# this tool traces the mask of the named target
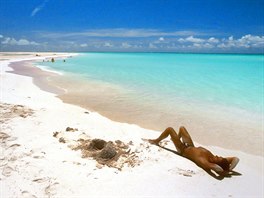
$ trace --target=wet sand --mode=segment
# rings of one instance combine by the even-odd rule
[[[41,70],[40,68],[36,67],[32,61],[23,61],[21,62],[17,62],[11,63],[9,66],[15,71],[10,71],[10,73],[12,73],[20,75],[32,77],[33,81],[33,83],[43,90],[44,91],[46,91],[57,94],[63,94],[64,92],[64,90],[63,89],[58,87],[53,83],[51,83],[52,79],[52,78],[56,78],[60,76],[59,75],[55,73]]]

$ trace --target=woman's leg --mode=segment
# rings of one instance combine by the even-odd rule
[[[160,141],[166,138],[170,135],[173,142],[176,148],[179,153],[182,153],[185,147],[185,145],[181,142],[179,137],[175,131],[172,127],[170,127],[166,129],[158,138],[153,140],[149,140],[150,143],[158,145]]]
[[[186,129],[186,128],[182,126],[179,128],[179,132],[178,137],[181,139],[182,138],[183,145],[184,144],[187,146],[194,146],[194,144],[190,135]]]

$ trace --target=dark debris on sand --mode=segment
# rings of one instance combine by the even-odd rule
[[[94,139],[90,140],[90,139],[86,140],[80,139],[79,144],[74,150],[81,150],[83,159],[84,158],[91,157],[97,161],[98,163],[112,167],[112,162],[117,162],[120,156],[127,157],[131,151],[127,149],[130,148],[124,143],[119,140],[118,140],[114,142],[110,141],[106,142],[105,140],[99,139]]]
[[[79,130],[76,128],[67,127],[66,130],[68,132],[74,132]]]
[[[110,141],[106,141],[102,139],[78,139],[77,141],[73,141],[75,145],[67,145],[73,150],[80,150],[81,152],[82,158],[91,158],[95,160],[101,165],[105,165],[109,167],[118,168],[116,169],[121,170],[123,168],[125,164],[130,167],[133,167],[140,164],[138,157],[135,152],[131,152],[131,150],[129,146],[133,145],[133,142],[131,141],[127,144],[119,140],[113,141],[115,142]],[[71,143],[71,142],[67,140],[67,141],[62,137],[60,132],[54,132],[52,137],[58,138],[60,143]],[[73,128],[67,127],[66,131],[72,131]],[[79,129],[74,129],[75,131]]]

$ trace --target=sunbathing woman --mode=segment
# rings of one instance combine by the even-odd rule
[[[164,139],[170,135],[173,142],[179,154],[184,157],[189,159],[205,170],[205,171],[210,172],[213,170],[220,175],[225,174],[232,170],[236,166],[239,161],[240,160],[236,157],[227,157],[225,158],[214,155],[209,151],[206,149],[202,147],[195,147],[193,142],[189,134],[185,128],[180,126],[178,135],[173,128],[169,127],[156,139],[152,140],[148,140],[149,142],[153,144],[158,145],[160,141]]]

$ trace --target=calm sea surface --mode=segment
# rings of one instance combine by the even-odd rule
[[[61,98],[71,103],[75,103],[99,112],[115,120],[138,124],[144,127],[161,130],[168,126],[178,127],[184,124],[198,140],[203,143],[212,144],[207,141],[209,135],[214,136],[215,141],[223,135],[229,138],[235,138],[240,135],[241,140],[247,137],[240,134],[252,133],[255,138],[260,138],[259,149],[263,142],[262,120],[263,116],[263,103],[264,55],[236,55],[214,54],[187,54],[165,53],[81,53],[80,55],[70,58],[64,62],[58,59],[55,63],[47,62],[41,63],[41,65],[60,72],[64,74],[61,78],[53,81],[69,91]],[[213,145],[218,144],[213,141]]]

